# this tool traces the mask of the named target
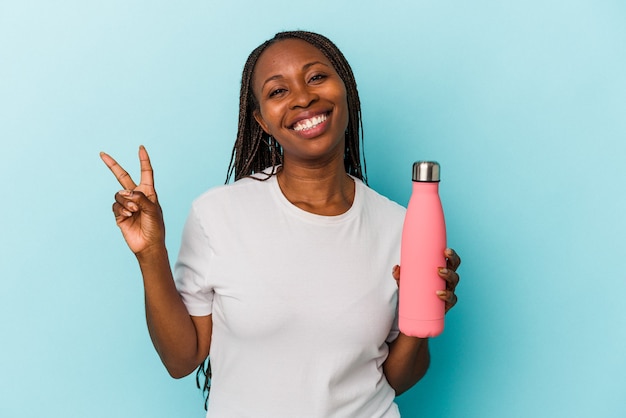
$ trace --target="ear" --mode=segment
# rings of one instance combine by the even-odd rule
[[[269,136],[270,135],[272,134],[270,133],[267,125],[258,109],[253,110],[253,115],[255,119],[261,127],[265,133],[266,132]]]

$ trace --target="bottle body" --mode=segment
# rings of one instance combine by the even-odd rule
[[[446,286],[445,281],[438,276],[438,268],[446,266],[444,251],[446,247],[446,232],[444,215],[439,193],[438,171],[436,181],[413,181],[413,189],[406,213],[401,242],[401,272],[399,292],[399,330],[406,335],[424,338],[439,335],[444,329],[445,303],[435,294],[439,290],[445,290]]]

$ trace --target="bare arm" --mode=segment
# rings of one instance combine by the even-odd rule
[[[428,344],[428,339],[422,339],[414,337],[410,337],[400,333],[398,337],[389,346],[389,355],[383,365],[383,371],[389,383],[398,395],[402,394],[418,382],[427,372],[430,362],[430,356]]]
[[[430,356],[428,344],[428,339],[407,336],[400,333],[397,339],[389,344],[389,355],[383,365],[383,370],[388,381],[398,395],[408,390],[420,380],[427,372],[430,362]],[[446,290],[438,293],[439,298],[446,302],[446,312],[456,304],[457,300],[455,289],[459,281],[459,277],[456,271],[461,261],[459,257],[453,250],[447,249],[446,254],[447,266],[439,270],[439,274],[446,282]],[[394,266],[393,275],[396,280],[400,281],[400,267]]]
[[[166,250],[164,246],[148,254],[142,254],[137,256],[144,280],[146,318],[149,332],[154,346],[167,370],[172,377],[181,378],[191,373],[208,356],[211,338],[212,326],[212,319],[211,315],[199,317],[190,316],[175,287]]]
[[[177,378],[185,376],[193,371],[208,355],[211,340],[212,320],[211,316],[193,317],[189,315],[176,289],[165,244],[165,229],[161,210],[154,187],[153,172],[148,154],[144,147],[140,147],[139,152],[141,171],[141,181],[137,186],[127,172],[109,155],[101,152],[101,158],[113,173],[124,189],[116,194],[113,209],[117,223],[130,249],[136,256],[143,276],[147,325],[153,344],[170,375]]]

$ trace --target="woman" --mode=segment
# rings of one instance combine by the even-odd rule
[[[429,363],[428,340],[404,336],[395,325],[400,237],[405,209],[365,186],[360,153],[360,105],[352,70],[339,50],[327,38],[311,32],[282,32],[253,51],[245,65],[241,87],[239,129],[229,172],[237,180],[232,184],[209,190],[194,202],[184,230],[180,252],[173,275],[164,241],[165,229],[153,182],[152,168],[146,150],[140,147],[141,182],[137,185],[109,155],[101,155],[124,189],[116,194],[113,212],[130,249],[136,254],[144,278],[147,321],[152,341],[170,375],[181,378],[201,366],[210,353],[212,374],[207,417],[399,417],[394,397],[410,388],[425,374]],[[439,275],[447,282],[447,289],[437,293],[449,310],[456,302],[458,256],[449,248]]]

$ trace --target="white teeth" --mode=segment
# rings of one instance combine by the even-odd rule
[[[326,120],[327,118],[326,114],[322,114],[324,115],[319,115],[312,118],[300,121],[295,125],[293,129],[296,131],[301,131],[310,129],[318,125]]]

